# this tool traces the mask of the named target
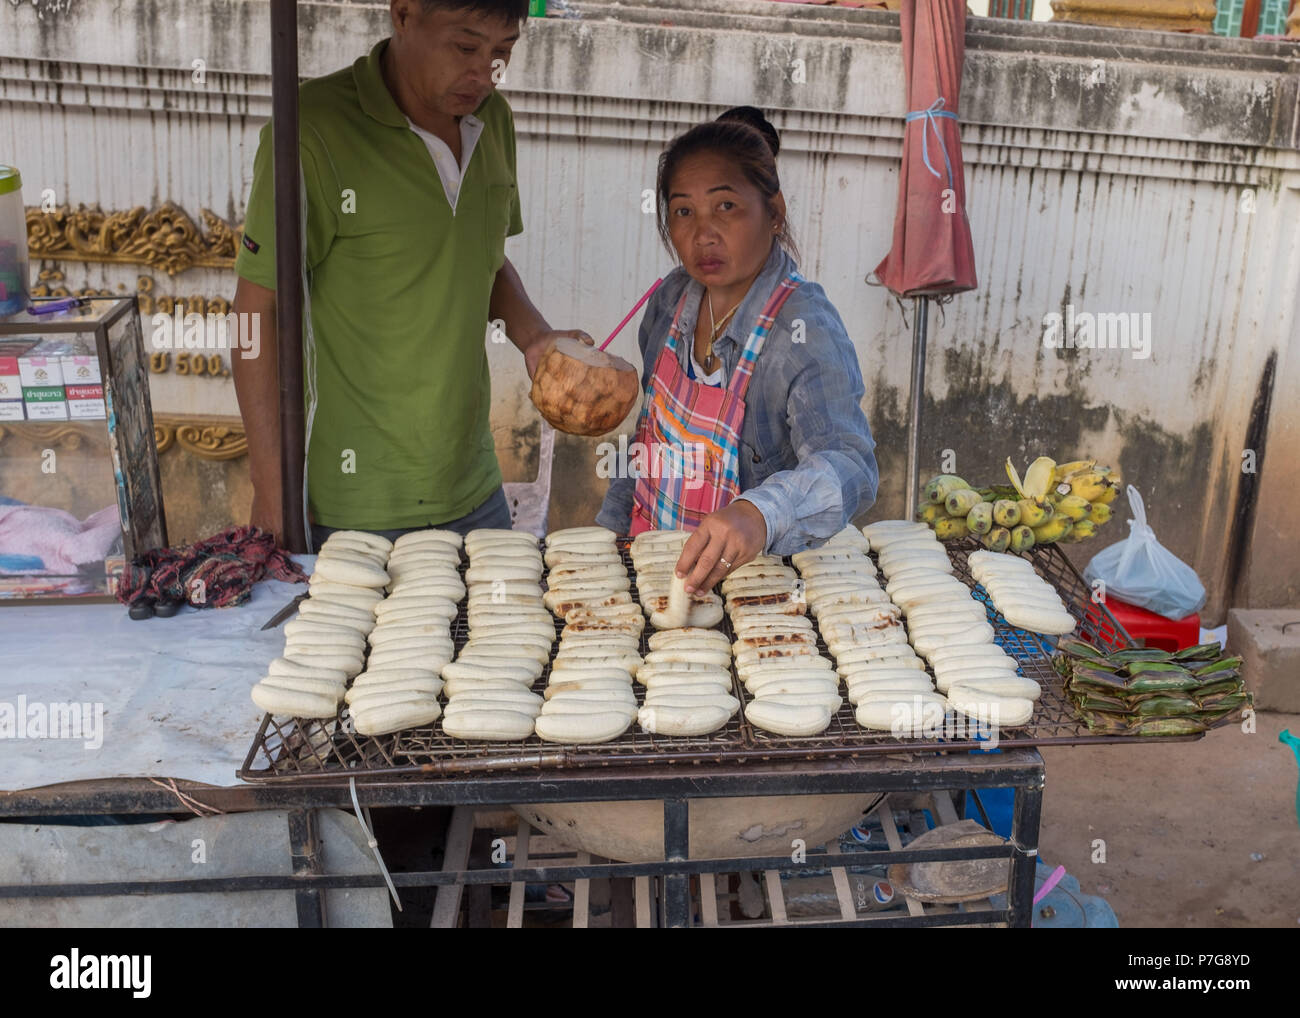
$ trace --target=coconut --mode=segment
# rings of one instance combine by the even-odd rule
[[[637,398],[640,389],[638,373],[634,366],[621,358],[569,337],[560,337],[544,352],[534,375],[530,398],[545,420],[560,431],[581,436],[598,436],[612,431],[626,418]]]

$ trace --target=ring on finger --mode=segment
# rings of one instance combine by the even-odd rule
[[[726,569],[730,570],[732,567],[732,563],[724,558],[720,557],[719,561]]]

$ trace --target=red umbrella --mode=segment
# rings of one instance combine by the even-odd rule
[[[964,53],[965,5],[963,0],[920,0],[903,4],[900,12],[907,109],[899,193],[892,248],[874,271],[881,282],[901,298],[959,292],[976,288],[972,241],[965,206],[965,187],[957,113]]]
[[[925,339],[929,296],[952,294],[976,287],[972,241],[965,205],[965,186],[957,113],[964,52],[965,0],[917,0],[903,4],[900,11],[907,111],[892,249],[876,268],[874,276],[899,297],[916,297],[906,505],[907,516],[912,516],[918,483],[919,410],[923,390]]]

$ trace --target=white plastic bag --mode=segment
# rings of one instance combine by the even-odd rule
[[[1128,484],[1127,491],[1132,517],[1128,522],[1131,532],[1127,538],[1099,552],[1088,564],[1084,572],[1085,580],[1091,585],[1099,579],[1104,582],[1106,594],[1176,621],[1200,610],[1206,602],[1206,591],[1194,570],[1161,545],[1146,520],[1144,503],[1136,488]]]

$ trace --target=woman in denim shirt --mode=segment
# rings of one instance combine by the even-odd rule
[[[799,277],[775,162],[780,137],[754,107],[738,107],[677,137],[659,159],[657,206],[660,236],[680,261],[649,301],[639,333],[645,397],[634,440],[650,451],[648,476],[613,479],[596,522],[622,534],[652,529],[694,529],[677,565],[691,591],[710,589],[729,572],[761,553],[788,554],[822,544],[874,501],[879,481],[873,441],[861,404],[864,386],[854,349],[840,317],[820,286]]]

